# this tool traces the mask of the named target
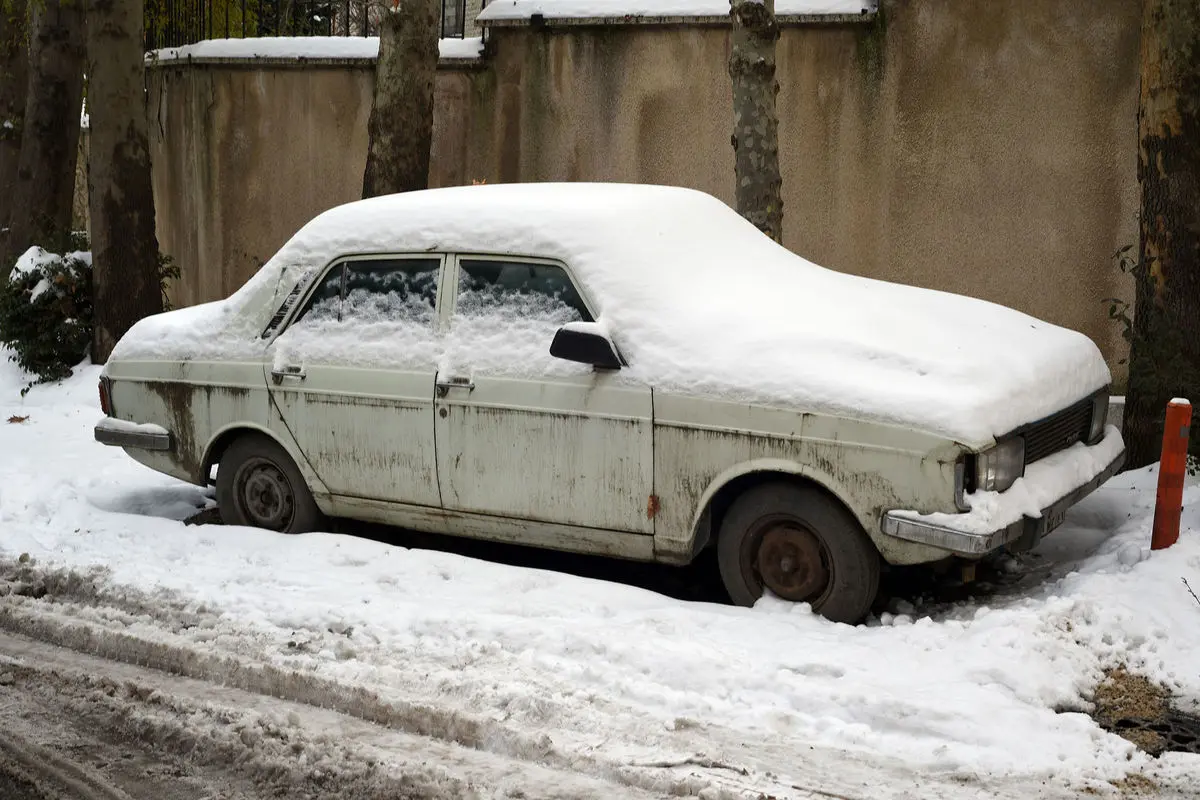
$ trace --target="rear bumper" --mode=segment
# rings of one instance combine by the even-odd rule
[[[155,451],[169,451],[172,447],[172,438],[170,432],[156,426],[140,425],[112,418],[105,418],[96,425],[94,431],[95,441],[107,445]]]
[[[1096,476],[1042,509],[1039,517],[1026,516],[1007,526],[984,532],[969,532],[891,512],[885,513],[882,526],[884,533],[908,541],[931,545],[962,556],[979,557],[1004,547],[1017,552],[1031,549],[1045,536],[1061,524],[1068,509],[1079,502],[1116,474],[1124,463],[1126,452],[1122,449],[1115,459]]]

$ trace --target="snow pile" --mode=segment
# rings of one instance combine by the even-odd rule
[[[535,14],[551,19],[562,18],[679,17],[729,16],[730,11],[729,0],[492,0],[477,19],[483,23],[499,20],[526,19]],[[875,0],[778,0],[775,11],[778,16],[797,15],[858,15],[873,12],[878,8]]]
[[[650,775],[654,763],[692,764],[693,795],[723,797],[729,782],[779,797],[797,797],[792,786],[821,773],[828,790],[854,797],[1045,797],[1098,788],[1131,772],[1200,781],[1200,757],[1175,754],[1153,761],[1082,714],[1104,668],[1120,664],[1172,688],[1185,708],[1200,700],[1200,612],[1180,578],[1200,590],[1200,486],[1188,486],[1180,543],[1166,552],[1147,551],[1156,476],[1148,469],[1116,478],[1071,512],[1064,524],[1038,551],[1057,566],[1052,574],[989,600],[937,608],[931,617],[904,605],[860,628],[828,623],[801,607],[765,599],[752,609],[679,602],[636,588],[334,535],[282,536],[240,528],[182,526],[178,521],[209,500],[201,490],[148,471],[116,449],[94,444],[96,367],[86,367],[61,387],[37,387],[22,401],[16,392],[25,378],[11,366],[0,366],[0,416],[29,416],[23,424],[0,425],[0,560],[28,553],[41,567],[107,568],[107,577],[54,585],[74,596],[0,599],[9,614],[37,614],[45,624],[72,626],[91,642],[149,642],[247,666],[262,665],[307,682],[360,688],[408,712],[422,729],[482,731],[472,746],[517,748],[529,758]],[[702,763],[728,764],[748,772],[705,770]]]
[[[621,374],[667,391],[841,415],[916,427],[976,445],[1060,410],[1106,385],[1111,377],[1097,347],[1085,336],[980,300],[837,273],[804,260],[768,239],[724,204],[707,194],[681,188],[611,184],[514,184],[439,189],[358,201],[329,210],[306,225],[229,301],[143,320],[118,346],[113,357],[237,358],[263,352],[257,336],[286,293],[341,253],[452,251],[538,255],[561,259],[572,267],[631,366]]]
[[[149,63],[193,60],[197,61],[235,59],[350,59],[373,60],[378,57],[379,37],[321,36],[277,37],[212,39],[181,47],[157,49],[146,55]],[[476,59],[481,57],[483,46],[481,37],[468,38],[446,38],[439,40],[439,57],[445,60],[459,60]]]

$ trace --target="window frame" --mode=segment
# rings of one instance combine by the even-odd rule
[[[438,276],[435,300],[434,323],[431,334],[441,333],[446,323],[445,301],[450,259],[445,252],[405,252],[395,253],[373,252],[344,254],[336,257],[315,273],[304,288],[298,302],[293,303],[282,322],[278,325],[274,334],[268,338],[268,347],[289,330],[295,322],[301,309],[306,307],[318,287],[334,269],[345,270],[350,263],[365,261],[425,261],[436,260],[438,264]],[[343,271],[340,300],[344,301],[346,285],[345,276]]]
[[[457,313],[457,306],[461,273],[461,261],[466,260],[500,261],[506,263],[521,263],[535,265],[556,267],[562,269],[594,321],[599,319],[598,307],[589,295],[569,265],[562,261],[550,258],[499,253],[457,252],[448,255],[446,263],[447,279],[444,286],[448,291],[448,296],[453,297],[453,302],[447,304],[448,312],[442,321],[447,325]],[[439,293],[439,304],[445,295]]]

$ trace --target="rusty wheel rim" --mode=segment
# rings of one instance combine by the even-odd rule
[[[291,523],[295,512],[295,502],[290,483],[280,468],[272,462],[261,458],[248,460],[239,470],[236,483],[238,501],[245,519],[253,526],[279,531],[285,530]]]
[[[818,536],[806,527],[790,520],[775,522],[765,526],[759,537],[754,560],[754,570],[764,587],[783,599],[795,602],[812,601],[824,595],[830,584],[830,572],[828,556]]]

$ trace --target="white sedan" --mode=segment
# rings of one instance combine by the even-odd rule
[[[1105,427],[1110,374],[1095,345],[1084,336],[984,301],[836,273],[810,263],[770,241],[721,202],[703,193],[678,188],[608,184],[520,184],[442,189],[371,199],[334,208],[308,223],[230,299],[143,319],[120,341],[104,371],[100,390],[106,415],[94,435],[154,469],[202,486],[214,480],[224,521],[297,534],[321,528],[325,516],[371,520],[427,531],[679,565],[715,546],[724,583],[735,603],[752,604],[767,591],[839,621],[859,621],[873,606],[882,565],[977,559],[1001,549],[1028,549],[1058,524],[1068,508],[1118,470],[1125,450],[1118,430]]]

